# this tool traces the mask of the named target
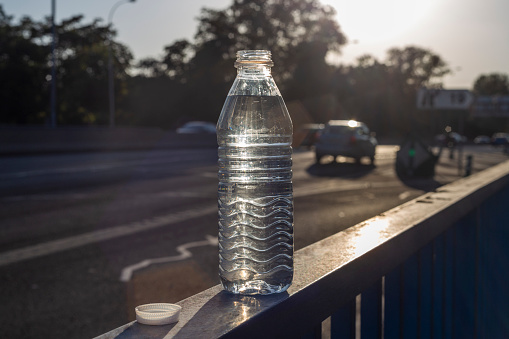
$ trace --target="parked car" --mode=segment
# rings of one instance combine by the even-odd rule
[[[369,129],[364,123],[352,120],[332,120],[327,123],[316,141],[315,146],[316,161],[319,162],[323,156],[330,155],[334,157],[341,156],[349,157],[355,159],[356,163],[360,163],[362,157],[368,157],[374,166],[376,147],[378,143],[373,133],[370,133]]]
[[[200,133],[211,134],[216,133],[216,125],[210,122],[196,121],[193,121],[186,123],[175,131],[180,134],[202,134]]]
[[[476,137],[475,136],[474,143],[477,144],[490,144],[491,142],[491,138],[488,136],[484,135],[480,135]]]
[[[492,145],[504,145],[509,144],[509,134],[507,133],[496,133],[492,135],[491,141]]]

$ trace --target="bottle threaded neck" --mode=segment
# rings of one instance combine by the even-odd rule
[[[255,65],[263,66],[272,67],[273,63],[271,57],[271,52],[267,50],[242,50],[237,52],[237,59],[235,63],[235,67],[240,68],[238,67],[245,66],[257,66]]]

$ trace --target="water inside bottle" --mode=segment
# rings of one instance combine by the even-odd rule
[[[246,294],[267,294],[285,291],[291,283],[293,276],[293,198],[291,160],[292,126],[281,96],[248,96],[232,95],[227,98],[222,114],[218,123],[219,187],[219,230],[220,276],[223,287],[230,292]]]

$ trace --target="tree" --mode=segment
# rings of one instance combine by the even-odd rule
[[[58,41],[57,55],[58,65],[58,88],[59,98],[58,103],[59,122],[65,124],[79,124],[83,123],[92,124],[106,124],[108,120],[107,70],[108,46],[111,40],[114,59],[115,79],[117,83],[115,96],[117,102],[127,95],[127,87],[126,83],[128,76],[126,72],[133,57],[131,53],[127,47],[113,41],[115,33],[108,25],[101,25],[98,19],[89,24],[82,23],[83,16],[79,15],[62,21],[57,27]]]
[[[7,16],[0,4],[0,79],[0,122],[12,124],[43,124],[49,119],[49,92],[51,80],[51,19],[47,18],[41,22],[35,22],[24,16],[18,23],[14,23],[12,16]],[[112,29],[96,20],[88,24],[82,22],[83,16],[74,16],[56,25],[58,40],[56,48],[57,72],[56,76],[57,86],[57,124],[106,123],[108,115],[107,94],[107,43],[116,35]],[[113,41],[112,47],[116,68],[117,100],[125,99],[127,88],[126,84],[127,76],[126,72],[133,57],[127,47]]]
[[[489,74],[482,74],[476,79],[473,87],[473,91],[478,95],[485,95],[489,96],[498,95],[509,95],[509,80],[507,74],[495,73]]]
[[[473,87],[473,92],[479,96],[505,96],[509,95],[509,80],[507,74],[497,73],[491,73],[489,74],[480,74],[475,81]],[[509,129],[509,119],[502,116],[494,116],[489,118],[481,117],[473,118],[469,127],[477,133],[475,134],[483,134],[490,135],[494,133]],[[503,109],[502,106],[498,109]]]
[[[347,98],[349,110],[355,112],[355,118],[364,120],[365,122],[370,123],[371,117],[375,112],[383,111],[385,107],[385,103],[390,96],[388,95],[391,88],[387,86],[390,74],[386,65],[382,63],[373,56],[366,54],[357,58],[357,64],[348,68],[348,77],[351,88]]]
[[[387,53],[386,65],[388,66],[393,77],[393,83],[398,86],[407,91],[414,91],[422,86],[435,87],[441,87],[441,81],[442,77],[451,72],[445,61],[441,57],[429,50],[413,46],[408,46],[403,49],[395,48],[389,49]]]
[[[221,60],[232,60],[235,56],[236,51],[244,49],[264,49],[272,51],[272,59],[277,66],[274,73],[277,82],[290,77],[298,62],[299,52],[304,50],[303,46],[315,43],[320,43],[324,45],[327,51],[339,52],[341,46],[346,43],[346,38],[341,31],[334,17],[335,13],[332,7],[321,5],[317,0],[235,0],[230,7],[222,11],[207,9],[202,10],[202,14],[199,18],[199,24],[198,31],[195,37],[197,53],[201,49],[214,46],[219,52],[216,56]]]
[[[41,25],[26,17],[22,18],[17,24],[13,23],[12,16],[7,16],[0,4],[0,80],[0,122],[10,124],[44,123],[47,116],[47,109],[49,101],[49,94],[48,90],[49,80],[48,54],[50,50],[48,46],[41,42],[44,37],[41,31]]]
[[[429,127],[431,123],[424,115],[415,115],[416,107],[415,103],[417,91],[421,86],[442,88],[442,77],[451,72],[446,62],[438,55],[427,49],[414,46],[408,46],[402,49],[396,48],[389,49],[387,53],[387,58],[385,63],[388,69],[389,75],[387,84],[391,89],[391,96],[398,100],[392,100],[388,117],[393,123],[396,130],[401,134],[405,134],[411,131],[415,133],[417,129],[425,129]]]
[[[417,89],[421,86],[440,86],[440,81],[443,76],[450,72],[444,60],[439,56],[431,51],[414,46],[410,46],[402,49],[394,48],[387,51],[387,58],[382,62],[370,55],[363,55],[357,59],[356,64],[342,68],[339,72],[335,73],[333,81],[336,85],[338,99],[341,104],[342,118],[355,118],[364,121],[381,135],[404,135],[411,130],[411,117],[415,109],[415,98]]]
[[[203,9],[199,18],[198,29],[193,44],[186,41],[178,41],[165,48],[165,56],[157,63],[153,60],[144,60],[142,65],[147,74],[158,75],[164,74],[186,85],[186,92],[183,96],[178,107],[174,107],[173,112],[183,113],[190,119],[216,120],[235,75],[233,61],[238,50],[249,49],[270,49],[275,66],[273,74],[281,90],[288,93],[290,97],[320,91],[331,91],[331,86],[322,86],[330,76],[332,69],[325,61],[326,54],[331,51],[339,52],[346,39],[334,18],[334,12],[331,7],[323,6],[316,0],[235,0],[231,6],[223,10]],[[200,100],[195,99],[199,92]]]

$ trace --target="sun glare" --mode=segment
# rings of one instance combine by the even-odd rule
[[[433,7],[436,0],[421,1],[413,0],[358,0],[354,1],[348,0],[324,0],[321,2],[332,6],[337,11],[337,19],[342,30],[351,42],[356,40],[360,43],[365,43],[384,42],[396,38],[407,30],[410,29],[427,17]]]

